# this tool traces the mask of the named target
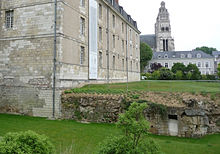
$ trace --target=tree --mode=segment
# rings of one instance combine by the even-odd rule
[[[160,75],[159,79],[162,80],[172,80],[174,75],[168,68],[162,67],[163,68],[159,69]]]
[[[204,52],[208,54],[212,54],[212,51],[217,51],[217,49],[215,48],[203,46],[202,47],[198,47],[195,49],[193,49],[198,51],[199,50]]]
[[[145,67],[148,63],[148,61],[152,59],[153,52],[152,50],[148,45],[144,43],[140,43],[140,58],[141,72],[143,72]]]
[[[219,63],[217,69],[217,73],[219,79],[220,77],[220,63]]]
[[[189,64],[186,68],[187,74],[191,73],[191,78],[189,79],[193,80],[197,80],[201,79],[201,73],[198,68],[195,64]],[[187,78],[188,80],[189,78],[189,74]]]
[[[172,66],[171,70],[173,73],[177,73],[177,71],[181,71],[183,73],[187,72],[186,71],[186,66],[182,63],[176,63]]]
[[[183,74],[181,70],[178,70],[175,75],[175,79],[178,80],[182,80],[183,78]]]
[[[153,72],[158,70],[163,67],[160,63],[155,63],[157,62],[153,63],[150,65],[150,70],[151,68],[150,72]]]
[[[135,102],[131,104],[131,105],[125,113],[121,114],[120,115],[117,123],[116,123],[118,127],[122,129],[124,134],[123,136],[112,137],[103,142],[100,147],[99,152],[101,154],[120,154],[124,153],[137,154],[141,153],[144,154],[157,154],[161,153],[159,147],[154,141],[150,139],[146,139],[146,135],[148,134],[149,128],[149,122],[145,119],[144,115],[144,111],[147,107],[147,103],[144,103],[140,104]]]

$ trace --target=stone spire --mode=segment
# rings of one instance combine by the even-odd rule
[[[165,6],[165,2],[163,0],[161,3],[161,7],[159,8],[159,12],[157,18],[155,26],[156,43],[157,49],[156,47],[156,51],[175,51],[174,40],[171,35],[171,27],[170,22],[169,15],[168,11]]]

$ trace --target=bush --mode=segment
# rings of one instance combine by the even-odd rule
[[[160,149],[158,145],[155,141],[150,139],[146,140],[145,140],[139,144],[139,146],[132,148],[132,139],[128,137],[124,136],[121,136],[117,137],[111,137],[104,141],[104,143],[100,144],[100,147],[98,153],[101,154],[159,154],[161,153]]]
[[[157,69],[157,71],[154,71],[152,74],[152,79],[154,80],[158,80],[160,77],[160,73]]]
[[[182,80],[183,79],[183,75],[182,71],[178,70],[176,73],[175,78],[177,80]]]
[[[0,141],[0,154],[35,154],[33,153],[40,154],[51,154],[55,153],[55,149],[54,147],[47,137],[43,135],[40,135],[32,131],[28,131],[24,132],[12,133],[7,133]]]
[[[159,79],[162,80],[172,80],[174,75],[168,68],[162,68],[158,71],[160,72],[160,76]]]

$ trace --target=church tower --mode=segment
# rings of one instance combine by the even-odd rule
[[[163,0],[161,3],[161,7],[160,7],[158,16],[156,22],[155,26],[156,44],[156,51],[175,51],[174,40],[171,35],[171,27],[170,23],[169,14],[165,6],[165,2]]]

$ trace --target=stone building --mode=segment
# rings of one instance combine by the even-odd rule
[[[137,23],[126,13],[116,0],[61,0],[57,1],[57,9],[55,9],[56,1],[50,0],[1,0],[0,3],[0,112],[12,112],[26,114],[36,116],[59,116],[61,108],[60,105],[60,96],[62,88],[76,87],[85,83],[107,82],[136,81],[140,79],[139,48],[139,36],[140,32],[137,27]],[[56,34],[55,31],[55,18],[56,20]],[[56,88],[53,90],[54,84]]]
[[[156,20],[155,27],[155,34],[146,35],[142,35],[140,36],[141,40],[141,42],[144,42],[148,44],[153,50],[154,51],[175,51],[174,39],[172,38],[171,33],[171,27],[169,15],[168,11],[165,6],[165,2],[163,0],[161,3],[161,7],[159,8],[159,12]]]
[[[154,52],[153,55],[152,60],[149,61],[149,65],[146,67],[146,71],[150,70],[150,67],[152,63],[159,63],[164,67],[171,69],[174,64],[177,63],[182,63],[186,66],[189,64],[196,64],[196,65],[201,73],[202,74],[204,75],[209,74],[214,74],[216,69],[215,66],[214,56],[209,54],[207,54],[201,51],[166,51],[162,52]]]

